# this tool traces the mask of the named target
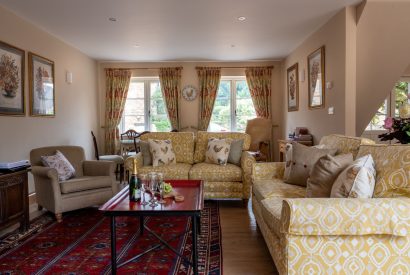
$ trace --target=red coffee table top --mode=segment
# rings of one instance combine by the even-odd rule
[[[203,185],[203,180],[165,180],[165,182],[171,183],[173,187],[173,191],[185,197],[183,202],[175,202],[173,198],[165,198],[166,204],[158,204],[155,208],[148,205],[142,205],[138,202],[129,201],[129,190],[128,186],[121,191],[98,209],[107,212],[132,212],[136,211],[141,212],[165,212],[202,211],[204,202]],[[148,202],[152,196],[147,192],[144,199]]]

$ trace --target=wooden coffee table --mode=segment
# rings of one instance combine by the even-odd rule
[[[160,247],[167,247],[180,257],[184,259],[193,266],[193,270],[194,274],[198,274],[197,257],[197,235],[199,231],[200,223],[200,215],[204,205],[203,181],[199,180],[165,180],[171,183],[175,192],[184,196],[184,202],[176,202],[172,199],[168,198],[165,204],[161,204],[155,207],[141,205],[140,203],[129,201],[129,194],[128,187],[125,188],[98,209],[104,212],[104,215],[109,216],[111,220],[111,258],[112,274],[116,274],[117,268],[121,267],[138,258]],[[157,234],[147,227],[144,223],[144,216],[189,216],[192,220],[192,262],[171,246]],[[116,254],[116,217],[120,216],[136,216],[140,218],[140,234],[143,235],[144,229],[155,236],[160,242],[160,243],[133,257],[123,262],[119,263]],[[146,192],[145,197],[147,201],[152,197]]]

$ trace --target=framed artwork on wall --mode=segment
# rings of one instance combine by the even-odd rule
[[[0,41],[0,115],[25,116],[24,84],[25,53],[25,51],[6,43]]]
[[[325,104],[325,46],[321,47],[308,56],[308,76],[309,108],[311,109],[324,108]]]
[[[28,53],[29,65],[29,83],[30,105],[30,115],[32,116],[55,117],[55,89],[54,66],[54,62],[50,60],[30,52]]]
[[[297,63],[287,69],[287,86],[288,108],[288,112],[294,111],[298,111],[299,107],[299,84],[298,67],[298,63]]]

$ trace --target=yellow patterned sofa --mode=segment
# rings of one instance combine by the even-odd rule
[[[201,179],[205,181],[205,199],[218,198],[234,198],[248,200],[250,196],[251,177],[252,167],[255,160],[247,151],[249,148],[251,139],[249,135],[244,133],[223,133],[203,132],[199,131],[195,138],[193,133],[189,132],[162,132],[148,133],[141,136],[141,140],[156,139],[170,139],[176,155],[177,164],[171,165],[154,167],[152,166],[143,166],[143,158],[141,153],[126,160],[126,168],[131,169],[133,161],[137,162],[138,173],[160,172],[164,173],[164,177],[170,179]],[[210,137],[220,138],[244,139],[243,148],[240,167],[229,163],[225,166],[205,163],[205,156],[208,140]]]
[[[374,199],[345,199],[323,198],[315,199],[305,198],[305,187],[287,184],[282,181],[284,170],[284,163],[257,163],[253,165],[253,189],[252,204],[257,223],[263,235],[276,266],[280,274],[410,274],[410,198],[410,146],[404,145],[393,146],[385,145],[374,145],[370,140],[334,135],[323,137],[320,143],[333,146],[343,153],[352,152],[355,158],[371,153],[375,161],[377,175]]]

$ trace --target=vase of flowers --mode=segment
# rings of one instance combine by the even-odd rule
[[[385,133],[378,136],[381,140],[382,141],[386,141],[395,139],[397,140],[402,144],[409,144],[410,142],[410,118],[400,118],[402,117],[396,118],[389,117],[385,119],[383,127],[389,131],[388,133]]]

